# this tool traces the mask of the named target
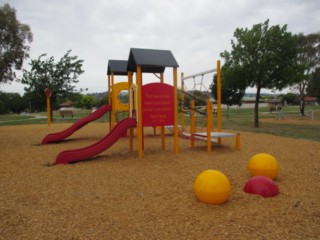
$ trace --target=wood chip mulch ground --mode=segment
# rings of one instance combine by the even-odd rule
[[[0,239],[174,239],[320,239],[320,142],[293,139],[269,135],[241,132],[241,151],[236,151],[234,139],[223,139],[222,146],[214,146],[213,152],[207,154],[205,142],[196,142],[195,148],[191,148],[188,140],[179,139],[179,154],[173,154],[173,136],[166,135],[166,150],[161,151],[161,140],[159,136],[154,136],[152,130],[145,129],[145,148],[143,160],[138,159],[136,139],[134,143],[134,152],[128,153],[129,141],[124,137],[100,155],[89,161],[66,165],[52,165],[58,153],[64,150],[84,147],[97,141],[108,132],[108,127],[102,123],[90,123],[60,144],[38,145],[46,134],[65,129],[70,124],[34,125],[0,127]],[[280,173],[275,181],[280,190],[280,194],[272,198],[264,198],[260,196],[244,193],[242,188],[250,177],[247,167],[248,160],[255,154],[264,152],[271,154],[279,161]],[[212,205],[203,203],[197,200],[192,189],[194,181],[198,174],[207,169],[220,170],[228,177],[232,185],[232,192],[228,201],[222,205]]]

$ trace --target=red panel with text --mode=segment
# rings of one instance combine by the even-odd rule
[[[142,86],[142,126],[159,126],[174,125],[174,87],[170,85],[163,83],[152,83]]]

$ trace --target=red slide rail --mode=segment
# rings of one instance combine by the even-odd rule
[[[135,118],[127,118],[118,122],[114,128],[103,138],[97,142],[89,146],[83,148],[72,150],[67,150],[62,152],[58,155],[56,159],[55,164],[66,164],[68,163],[82,161],[99,154],[100,153],[112,146],[123,134],[126,130],[130,128],[135,127],[137,123]]]
[[[75,123],[66,129],[60,132],[48,134],[42,141],[42,144],[54,143],[59,142],[68,137],[81,128],[90,122],[102,117],[105,113],[112,110],[112,106],[110,105],[104,105],[89,115],[76,121]]]

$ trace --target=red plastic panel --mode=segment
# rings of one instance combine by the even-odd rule
[[[163,83],[152,83],[142,86],[142,126],[159,126],[174,125],[174,87],[170,85]]]

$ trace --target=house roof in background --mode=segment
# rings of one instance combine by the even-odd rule
[[[74,103],[72,101],[68,100],[65,102],[60,104],[60,107],[70,107],[74,105]]]

